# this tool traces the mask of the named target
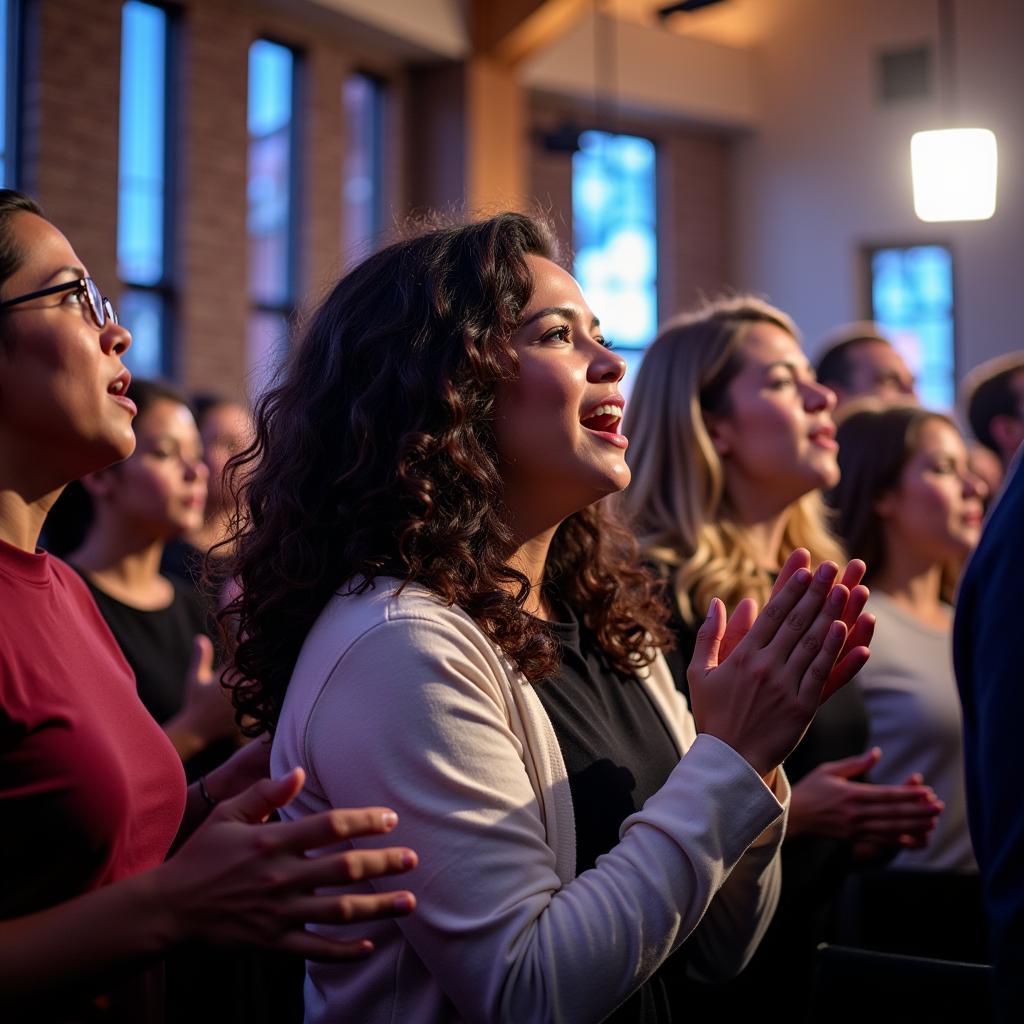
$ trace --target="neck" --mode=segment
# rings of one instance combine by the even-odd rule
[[[82,545],[69,559],[99,582],[111,584],[119,591],[145,592],[160,580],[159,568],[165,541],[143,536],[128,524],[117,522],[100,514]]]
[[[942,565],[913,552],[905,542],[901,543],[889,541],[887,545],[888,557],[884,570],[876,575],[871,584],[873,588],[881,591],[920,617],[929,618],[942,609]]]
[[[49,462],[48,453],[43,454],[2,434],[0,438],[0,538],[15,547],[30,553],[35,551],[47,514],[62,492],[67,481],[79,475],[52,471],[44,472]]]
[[[509,560],[510,566],[525,575],[530,583],[530,591],[523,610],[539,619],[549,620],[551,616],[543,597],[543,584],[547,558],[557,526],[543,531],[522,542]]]

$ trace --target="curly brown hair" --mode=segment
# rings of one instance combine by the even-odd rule
[[[232,685],[235,704],[251,735],[273,730],[304,638],[328,600],[337,592],[362,593],[380,575],[423,585],[447,604],[462,607],[532,682],[552,674],[560,659],[557,641],[542,623],[523,612],[530,581],[507,563],[516,546],[506,513],[493,429],[495,386],[518,372],[511,340],[533,291],[526,255],[557,258],[552,232],[543,221],[520,214],[505,213],[477,223],[436,228],[384,248],[348,273],[314,311],[279,380],[256,406],[254,444],[232,461],[237,510],[231,538],[239,594],[222,614],[239,628]],[[668,642],[664,610],[651,579],[640,566],[633,536],[599,503],[566,518],[553,538],[544,579],[593,631],[615,666],[631,672],[652,662],[654,646]]]

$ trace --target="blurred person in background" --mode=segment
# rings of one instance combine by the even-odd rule
[[[767,601],[784,560],[798,547],[808,548],[814,558],[845,559],[843,551],[827,524],[820,490],[835,485],[839,475],[833,420],[834,394],[817,380],[799,344],[797,329],[787,315],[752,296],[723,299],[665,324],[644,356],[625,421],[632,481],[621,502],[654,570],[664,579],[673,608],[672,625],[678,647],[666,655],[679,689],[687,690],[686,669],[710,595],[720,595],[732,615],[744,614],[752,601]],[[882,755],[868,745],[868,722],[856,679],[825,704],[785,764],[794,788],[783,852],[783,887],[777,915],[750,966],[729,986],[701,989],[691,982],[677,996],[678,1004],[739,1012],[760,1005],[766,985],[784,978],[806,997],[817,944],[830,936],[836,899],[858,853],[925,843],[941,806],[917,774],[890,786],[873,786],[860,780]],[[862,606],[868,592],[859,583],[863,565],[853,562],[844,577]]]
[[[993,495],[998,491],[1004,473],[1024,439],[1024,352],[1013,352],[988,361],[974,368],[967,377],[961,389],[961,404],[967,422],[978,444],[990,454],[988,463],[979,465]],[[998,466],[989,468],[993,457]]]
[[[869,395],[889,403],[907,404],[917,401],[914,378],[902,357],[879,325],[871,321],[860,321],[839,327],[826,334],[814,349],[818,354],[815,367],[818,381],[835,393],[837,409],[851,399]]]
[[[64,558],[81,574],[134,672],[141,701],[169,736],[192,779],[227,758],[239,738],[230,701],[214,676],[206,610],[192,587],[159,571],[166,544],[201,527],[204,520],[208,473],[201,440],[192,413],[183,396],[165,384],[133,379],[126,393],[139,410],[132,424],[136,439],[135,452],[125,461],[93,473],[67,487],[48,515],[45,527],[50,550]]]
[[[915,406],[884,407],[870,400],[848,406],[838,428],[840,480],[828,497],[837,514],[837,529],[849,551],[866,562],[876,624],[870,662],[858,677],[868,711],[870,740],[887,754],[866,776],[878,784],[892,784],[912,772],[926,777],[945,807],[926,846],[898,851],[877,873],[865,872],[856,882],[859,930],[855,944],[895,952],[957,960],[984,961],[986,952],[979,880],[967,822],[961,714],[953,670],[951,639],[955,579],[948,566],[961,565],[977,543],[981,530],[986,485],[969,468],[965,443],[951,419]]]

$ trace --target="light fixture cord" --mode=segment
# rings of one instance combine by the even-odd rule
[[[955,49],[955,0],[937,0],[938,42],[939,79],[942,84],[941,95],[941,106],[947,122],[951,126],[958,112]]]

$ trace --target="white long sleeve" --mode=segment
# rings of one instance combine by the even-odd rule
[[[394,601],[374,596],[336,598],[308,639],[288,693],[274,748],[274,772],[302,763],[311,778],[290,813],[312,813],[329,806],[385,805],[396,809],[401,821],[394,833],[358,845],[404,844],[418,850],[420,866],[412,875],[383,880],[380,888],[413,888],[418,910],[399,922],[378,922],[337,932],[371,936],[378,952],[359,966],[310,966],[306,1018],[312,1022],[358,1021],[599,1021],[634,991],[700,922],[713,898],[754,841],[771,828],[748,857],[709,924],[705,950],[741,964],[766,921],[750,919],[770,915],[777,875],[769,869],[781,840],[783,807],[750,766],[728,746],[706,735],[697,738],[658,793],[624,823],[620,843],[581,876],[569,879],[556,851],[565,849],[566,816],[551,813],[568,795],[568,779],[555,777],[508,696],[509,680],[495,651],[465,614],[411,594]]]

